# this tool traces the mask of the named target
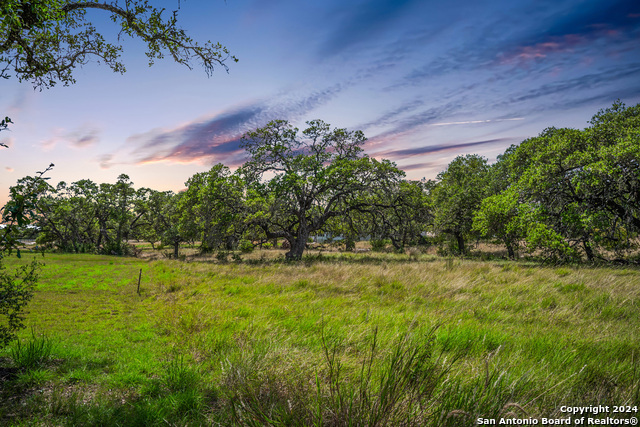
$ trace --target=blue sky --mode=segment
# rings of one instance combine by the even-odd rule
[[[365,147],[369,155],[393,160],[411,179],[434,178],[458,154],[476,153],[493,160],[509,146],[536,135],[549,126],[583,128],[594,113],[620,99],[629,106],[640,102],[640,2],[635,1],[467,1],[384,0],[303,2],[292,0],[181,0],[179,16],[181,24],[196,40],[220,41],[240,60],[229,64],[229,73],[220,68],[209,79],[202,69],[189,70],[166,59],[149,68],[141,42],[124,39],[125,75],[115,74],[103,65],[91,63],[76,71],[77,84],[40,91],[14,79],[0,81],[0,116],[9,115],[15,123],[0,139],[11,146],[3,151],[0,173],[1,199],[16,180],[55,163],[50,182],[91,179],[97,182],[113,182],[120,173],[128,174],[137,187],[179,191],[190,176],[220,162],[234,168],[245,160],[238,142],[243,133],[275,119],[287,119],[302,129],[305,121],[319,118],[337,127],[362,130],[369,139]],[[89,14],[110,37],[116,34],[102,11]],[[177,7],[178,0],[153,1],[171,11]]]

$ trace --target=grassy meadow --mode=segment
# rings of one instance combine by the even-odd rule
[[[183,261],[86,255],[45,254],[35,295],[28,307],[27,328],[21,332],[19,341],[0,351],[0,425],[430,425],[477,425],[477,418],[567,418],[561,406],[638,405],[640,399],[640,269],[582,266],[549,266],[525,262],[449,259],[428,255],[325,253],[308,255],[299,263],[285,263],[279,250],[257,251],[236,261],[193,257]],[[595,417],[638,417],[634,411],[622,414],[602,413]],[[10,267],[23,262],[14,258],[5,260]],[[141,270],[140,295],[136,292]]]

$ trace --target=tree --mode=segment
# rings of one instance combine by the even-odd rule
[[[104,183],[99,185],[89,180],[82,180],[69,185],[61,181],[55,188],[45,183],[40,187],[38,199],[34,206],[34,211],[38,213],[36,220],[41,232],[38,243],[50,244],[65,252],[88,252],[95,251],[108,254],[121,255],[129,254],[131,248],[126,242],[135,228],[140,225],[140,219],[144,212],[135,209],[140,205],[136,202],[142,193],[136,191],[127,175],[121,174],[115,184]],[[23,194],[35,177],[25,177],[18,181],[14,194]]]
[[[368,195],[374,192],[392,188],[404,174],[387,160],[378,161],[365,156],[361,147],[366,139],[361,131],[351,131],[336,128],[331,130],[329,125],[320,120],[308,121],[308,127],[301,133],[286,121],[276,120],[257,130],[246,134],[243,139],[243,146],[251,157],[239,170],[247,186],[247,224],[261,229],[267,238],[284,238],[290,243],[290,251],[285,255],[289,259],[300,259],[311,233],[321,230],[331,218],[344,216],[351,211],[369,206]],[[264,179],[266,174],[273,176],[268,180]]]
[[[590,144],[584,169],[585,173],[580,185],[581,194],[590,208],[603,210],[607,213],[610,220],[601,241],[611,248],[631,247],[630,240],[640,232],[640,104],[628,108],[618,101],[610,108],[599,111],[590,121],[592,126],[584,131]]]
[[[139,191],[145,193],[144,199],[139,198],[139,204],[138,211],[142,213],[140,230],[136,233],[143,237],[153,245],[158,241],[165,245],[173,246],[173,257],[177,259],[179,255],[179,248],[181,243],[186,242],[189,238],[189,232],[185,230],[181,223],[181,198],[184,197],[184,192],[176,194],[171,191],[162,192],[149,189],[142,189]]]
[[[524,212],[529,208],[521,199],[520,194],[516,189],[517,178],[513,175],[518,171],[512,169],[509,161],[513,152],[518,148],[513,144],[501,155],[497,156],[497,162],[490,166],[487,174],[486,189],[486,195],[474,216],[472,230],[484,237],[494,239],[505,246],[510,259],[515,259],[517,252],[526,233],[526,229],[523,224]]]
[[[515,259],[520,240],[524,238],[525,234],[525,230],[522,222],[522,209],[519,198],[519,195],[513,186],[500,193],[490,196],[482,200],[481,204],[473,219],[473,230],[478,232],[482,235],[488,237],[494,237],[501,243],[505,245],[510,259]]]
[[[194,62],[200,62],[209,76],[217,66],[227,69],[226,61],[238,61],[226,48],[218,43],[207,42],[201,45],[190,38],[185,31],[177,26],[177,9],[166,17],[164,9],[155,8],[146,0],[130,0],[107,2],[84,0],[71,1],[65,0],[3,0],[1,8],[0,31],[0,62],[5,66],[0,71],[0,76],[7,78],[13,73],[20,81],[29,80],[35,87],[48,88],[59,82],[66,84],[74,83],[73,70],[78,66],[84,65],[92,58],[96,58],[117,72],[124,72],[125,68],[120,59],[121,45],[107,42],[87,17],[87,11],[92,9],[107,12],[112,20],[120,29],[120,33],[145,41],[150,65],[156,60],[168,55],[176,62],[191,68]]]
[[[220,248],[231,249],[240,238],[244,230],[242,215],[244,211],[243,202],[243,184],[239,176],[231,174],[228,168],[220,163],[212,167],[209,171],[195,174],[185,183],[187,188],[180,201],[179,207],[181,214],[180,223],[185,231],[190,230],[189,234],[196,240],[200,240],[200,251],[209,252]]]
[[[511,175],[519,177],[515,185],[521,201],[527,203],[529,209],[520,211],[528,217],[529,226],[526,239],[530,249],[542,249],[548,257],[563,260],[574,259],[582,254],[590,261],[605,257],[605,252],[614,251],[619,257],[635,248],[635,240],[640,232],[640,114],[640,105],[628,108],[618,101],[611,108],[598,112],[590,122],[592,126],[584,130],[548,128],[536,137],[524,141],[516,148],[511,150],[506,160],[511,170]]]
[[[454,249],[457,253],[462,255],[466,253],[466,242],[472,233],[473,217],[487,193],[488,166],[486,159],[477,155],[457,156],[448,166],[446,170],[440,173],[437,177],[438,182],[433,191],[434,217],[434,228],[439,232],[447,233],[454,238]]]
[[[357,209],[354,219],[351,214],[346,218],[351,226],[358,229],[357,235],[369,234],[372,239],[389,239],[395,250],[401,252],[410,244],[416,245],[424,241],[424,235],[433,219],[428,197],[432,181],[415,181],[401,180],[383,191],[371,195],[368,207]]]

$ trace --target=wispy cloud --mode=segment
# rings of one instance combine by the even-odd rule
[[[371,126],[377,122],[383,125],[392,124],[391,128],[376,135],[370,138],[367,142],[368,147],[389,143],[397,139],[414,133],[424,126],[435,123],[446,118],[455,112],[460,111],[461,105],[456,102],[453,102],[422,110],[404,117],[399,117],[402,113],[415,110],[421,104],[414,102],[395,109],[382,115],[379,120],[374,120],[367,125]]]
[[[11,102],[8,106],[6,111],[3,112],[2,119],[6,115],[13,119],[13,121],[17,123],[17,118],[23,111],[29,107],[30,102],[33,97],[33,91],[30,90],[25,86],[18,88]]]
[[[424,155],[447,151],[466,149],[471,147],[475,147],[500,143],[504,143],[512,141],[512,138],[498,138],[486,140],[452,144],[440,144],[432,145],[400,150],[396,150],[381,152],[376,154],[392,160]]]
[[[73,131],[67,131],[62,128],[57,128],[52,131],[53,135],[47,139],[41,142],[41,146],[45,151],[49,151],[56,147],[60,143],[65,143],[74,148],[83,149],[87,148],[96,144],[100,141],[100,135],[101,131],[96,127],[91,125],[86,124]]]
[[[502,64],[523,62],[542,59],[554,53],[564,53],[571,52],[578,47],[591,45],[597,39],[617,39],[618,43],[631,38],[635,39],[634,33],[640,26],[640,19],[634,16],[640,12],[640,4],[635,0],[619,0],[607,2],[589,2],[581,4],[577,7],[573,6],[566,13],[556,14],[549,19],[550,25],[507,49],[497,57],[497,61]]]
[[[242,136],[248,131],[258,128],[275,119],[283,119],[295,122],[341,92],[346,85],[338,84],[301,96],[284,94],[271,101],[257,101],[248,105],[227,110],[206,119],[200,119],[172,129],[156,129],[146,133],[134,135],[128,138],[127,144],[134,147],[133,154],[137,163],[171,162],[176,163],[201,162],[210,163],[223,162],[229,166],[236,166],[244,162],[244,152],[240,147]],[[101,162],[104,168],[109,166],[113,158]]]
[[[109,154],[106,154],[99,156],[98,161],[101,169],[108,169],[113,166],[112,159],[113,159],[113,155]]]
[[[635,76],[640,76],[640,63],[635,63],[627,65],[623,68],[610,68],[597,73],[588,74],[556,82],[546,84],[524,92],[516,96],[512,96],[507,102],[509,104],[530,100],[551,95],[569,93],[583,93],[588,90],[593,89],[601,85],[629,78]]]
[[[420,99],[416,99],[411,101],[407,102],[396,108],[389,111],[378,117],[374,120],[363,124],[357,127],[362,130],[365,130],[373,126],[381,126],[388,125],[394,123],[396,119],[409,112],[414,111],[420,107],[424,105],[424,100]]]
[[[85,130],[77,131],[73,132],[67,135],[68,142],[74,147],[79,148],[86,148],[95,144],[99,142],[99,131],[96,129],[83,129]]]
[[[259,117],[267,108],[263,105],[251,105],[232,111],[224,112],[206,120],[198,120],[171,130],[155,130],[128,138],[127,143],[138,147],[133,151],[139,163],[145,163],[161,161],[188,162],[206,158],[211,161],[222,161],[235,152],[239,150],[239,139],[246,130],[257,123]]]
[[[343,10],[337,13],[342,12],[329,36],[320,46],[319,56],[324,58],[335,55],[353,46],[370,39],[386,29],[388,25],[414,4],[419,2],[416,0],[370,0],[363,4]]]
[[[557,14],[551,25],[541,37],[560,37],[572,34],[589,38],[598,37],[604,35],[611,35],[615,33],[628,32],[640,26],[640,21],[637,16],[640,12],[640,4],[635,0],[616,0],[604,2],[581,2],[579,6],[574,5],[569,13]]]
[[[525,120],[521,116],[516,118],[495,119],[479,120],[461,121],[453,122],[433,123],[429,126],[444,126],[457,125],[476,124],[480,124],[497,122],[510,121],[514,121]]]
[[[406,171],[416,170],[420,170],[436,168],[442,168],[442,162],[438,162],[432,161],[433,162],[429,162],[415,163],[407,165],[399,166],[400,169]]]
[[[475,37],[447,40],[451,47],[445,54],[429,58],[422,65],[415,67],[391,87],[417,86],[437,76],[445,76],[457,72],[486,70],[495,71],[501,68],[525,68],[530,75],[533,67],[539,67],[545,63],[565,61],[575,67],[576,56],[583,57],[591,52],[598,57],[603,57],[602,49],[613,50],[616,46],[637,45],[638,32],[640,31],[640,3],[635,0],[621,0],[610,2],[591,2],[565,5],[562,13],[558,13],[558,7],[532,9],[529,18],[523,21],[521,26],[514,26],[508,16],[496,15],[499,19],[487,20],[483,24],[476,22]],[[496,34],[495,28],[502,30]]]

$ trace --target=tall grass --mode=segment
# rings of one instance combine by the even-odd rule
[[[473,425],[478,417],[557,417],[560,405],[630,404],[639,400],[640,308],[640,271],[632,268],[552,267],[525,262],[449,260],[429,256],[411,257],[399,254],[328,254],[309,256],[299,263],[286,263],[254,251],[240,263],[219,264],[214,258],[199,262],[155,261],[82,255],[49,255],[27,321],[45,336],[24,332],[20,343],[0,355],[0,424],[35,425],[376,425]],[[56,336],[56,347],[45,356],[25,356],[40,353],[46,336]],[[11,361],[11,351],[19,352],[19,358],[36,362]],[[136,291],[140,268],[143,276],[140,296]]]
[[[492,417],[526,415],[526,411],[516,402],[526,396],[526,376],[510,382],[507,371],[489,370],[488,361],[486,374],[469,382],[449,377],[457,360],[465,355],[465,351],[459,351],[447,360],[444,349],[436,350],[435,328],[422,336],[410,332],[400,336],[384,351],[380,351],[377,327],[370,338],[369,346],[357,365],[353,365],[344,355],[342,342],[329,340],[322,333],[323,364],[314,372],[290,372],[277,374],[273,367],[259,365],[259,359],[245,359],[228,367],[225,383],[233,424],[253,426],[265,425],[284,426],[407,426],[474,425],[478,416]]]
[[[32,327],[31,332],[31,338],[27,340],[21,339],[16,340],[11,349],[10,355],[14,365],[21,369],[30,370],[43,366],[49,359],[54,345],[52,339],[43,333],[38,337]]]

